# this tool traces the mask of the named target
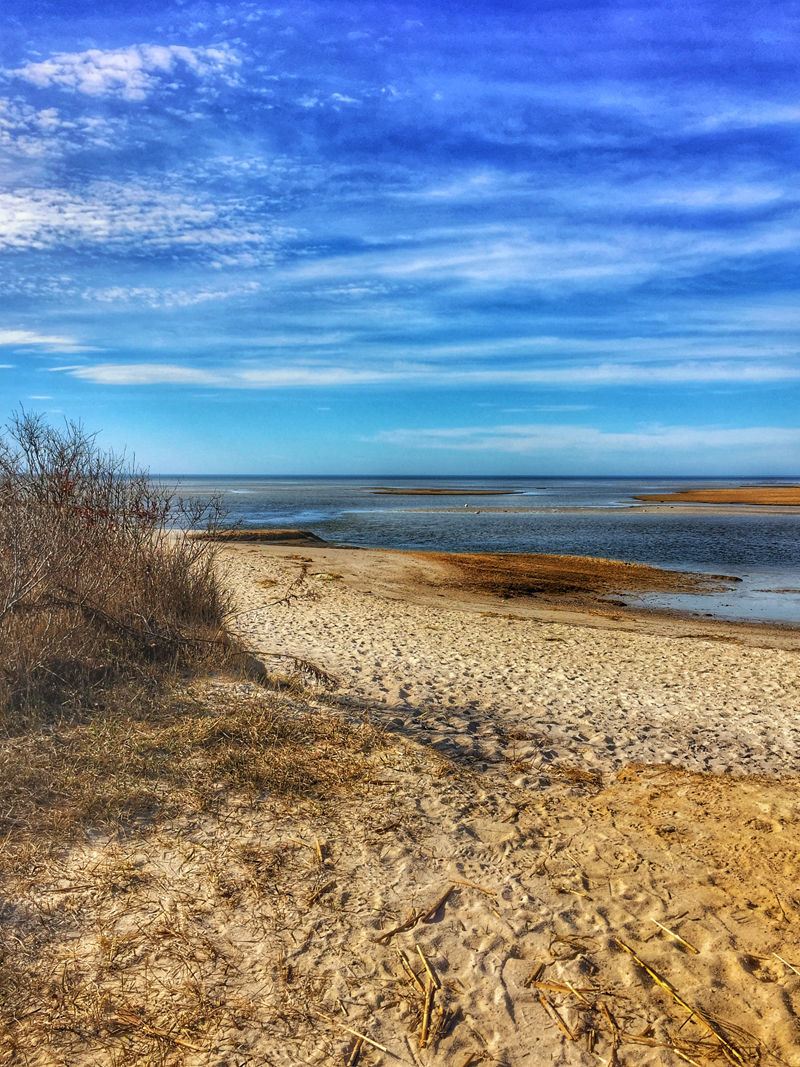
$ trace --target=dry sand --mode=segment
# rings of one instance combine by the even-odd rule
[[[797,672],[800,631],[648,616],[591,598],[593,614],[557,611],[553,597],[503,599],[473,592],[454,582],[447,566],[430,554],[307,547],[301,555],[270,545],[223,549],[223,558],[241,610],[235,628],[251,648],[291,653],[314,661],[340,678],[348,701],[403,714],[424,739],[453,752],[498,725],[505,731],[529,730],[548,738],[558,759],[572,758],[597,771],[613,771],[631,761],[670,762],[693,770],[729,773],[800,774],[800,677]],[[487,742],[486,759],[497,758],[502,742]],[[536,744],[521,748],[521,759],[530,758]],[[741,647],[745,641],[781,647]],[[288,606],[273,603],[289,591]]]
[[[87,842],[8,899],[20,945],[9,943],[6,964],[35,951],[43,993],[59,1006],[60,1031],[41,1036],[37,1013],[18,1022],[25,1050],[7,1062],[31,1064],[183,1063],[205,1067],[314,1064],[505,1065],[800,1064],[800,824],[797,631],[699,624],[666,616],[587,614],[525,599],[510,603],[456,584],[441,562],[407,554],[259,545],[224,546],[221,557],[239,602],[238,632],[251,646],[312,660],[339,677],[341,686],[309,697],[320,715],[336,713],[384,727],[386,742],[359,791],[288,806],[269,799],[237,803],[129,838]],[[223,706],[249,685],[222,680],[197,687],[196,699]],[[287,662],[262,656],[270,671]]]

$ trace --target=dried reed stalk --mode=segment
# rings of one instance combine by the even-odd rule
[[[635,963],[648,974],[653,981],[663,989],[682,1007],[698,1020],[701,1024],[707,1028],[722,1046],[724,1055],[736,1063],[742,1065],[746,1063],[744,1056],[727,1038],[717,1025],[700,1010],[689,1005],[670,984],[639,958],[633,950],[619,939],[615,938],[615,942],[632,957]]]
[[[357,1064],[360,1057],[360,1053],[364,1043],[364,1038],[357,1038],[347,1062],[347,1067],[356,1067]]]
[[[538,999],[547,1012],[559,1028],[569,1040],[574,1041],[575,1037],[568,1028],[554,1007],[550,1003],[541,991],[538,991]]]
[[[438,978],[434,972],[421,947],[417,944],[416,949],[422,961],[430,980],[438,990],[441,988],[441,984]]]
[[[420,916],[419,922],[427,922],[439,909],[448,899],[457,886],[451,884],[433,906]]]
[[[469,881],[454,879],[449,880],[455,885],[463,885],[477,890],[495,900],[498,895],[494,892],[486,889],[476,884]]]
[[[667,933],[694,954],[699,954],[699,950],[675,932],[659,922],[659,921],[651,917],[651,921],[663,931]]]
[[[426,989],[422,1020],[422,1027],[420,1036],[419,1047],[424,1048],[427,1044],[434,993],[435,987],[433,981],[429,978]]]
[[[396,944],[396,949],[400,957],[402,965],[420,992],[424,995],[425,989],[418,976],[411,966],[403,950]]]
[[[389,1055],[393,1055],[389,1049],[375,1041],[366,1035],[352,1029],[337,1021],[337,1025],[338,1025],[347,1032],[364,1042],[379,1050],[388,1054]]]

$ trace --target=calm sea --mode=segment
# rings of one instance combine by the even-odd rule
[[[654,515],[627,511],[637,494],[663,492],[681,488],[741,485],[742,479],[478,478],[347,478],[163,477],[184,495],[200,497],[222,494],[230,519],[251,527],[289,527],[309,530],[331,542],[369,547],[446,551],[529,552],[596,556],[739,577],[742,581],[723,596],[645,596],[640,602],[726,618],[800,623],[800,514],[751,514]],[[454,488],[452,497],[375,495],[374,488],[379,486]],[[509,490],[508,496],[482,497],[458,495],[467,489]],[[757,484],[781,484],[779,480],[760,479]],[[506,507],[527,509],[505,512],[489,510]],[[563,510],[577,507],[591,510],[577,513]]]

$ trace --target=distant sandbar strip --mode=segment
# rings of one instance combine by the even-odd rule
[[[708,505],[687,503],[689,504],[662,504],[583,507],[555,506],[479,506],[468,509],[461,507],[415,508],[401,509],[413,513],[424,513],[428,512],[460,514],[464,515],[485,513],[494,514],[582,514],[593,515],[614,514],[619,515],[638,514],[665,515],[740,515],[800,514],[800,506],[778,505]]]
[[[669,503],[733,504],[762,506],[767,505],[800,506],[800,485],[785,485],[783,486],[745,486],[721,489],[706,489],[684,490],[663,494],[634,495],[635,500]]]
[[[523,490],[505,489],[473,489],[451,488],[435,488],[367,487],[374,495],[423,496],[501,496],[522,495]]]

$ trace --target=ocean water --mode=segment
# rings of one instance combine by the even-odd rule
[[[800,623],[800,514],[651,514],[629,511],[636,495],[696,487],[722,487],[742,484],[742,479],[483,478],[347,478],[165,477],[182,495],[203,498],[221,494],[230,521],[248,527],[284,527],[306,529],[331,542],[366,547],[442,551],[528,552],[596,556],[735,577],[741,580],[723,595],[645,595],[637,601],[721,618]],[[452,487],[448,497],[376,495],[375,487]],[[463,494],[466,489],[504,490],[508,494],[482,497]],[[780,484],[780,480],[761,479],[757,484]]]

